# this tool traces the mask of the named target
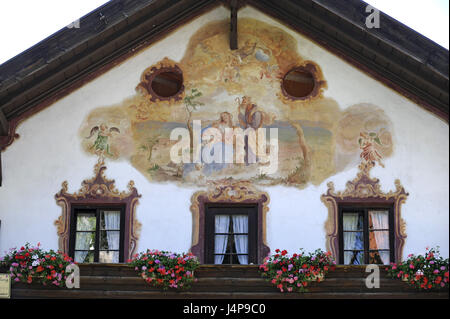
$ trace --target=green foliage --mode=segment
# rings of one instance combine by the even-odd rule
[[[152,167],[147,170],[149,173],[153,172],[159,169],[161,167],[157,164],[154,164]]]
[[[194,88],[193,87],[190,94],[185,96],[184,101],[186,107],[192,111],[193,110],[197,110],[198,105],[199,106],[203,106],[205,104],[196,100],[203,95],[202,94],[198,89]]]

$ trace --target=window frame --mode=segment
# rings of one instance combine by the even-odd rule
[[[206,264],[214,264],[215,236],[215,215],[248,215],[248,264],[257,264],[258,252],[258,204],[219,204],[215,203],[213,204],[205,204],[205,256],[204,256]],[[241,209],[249,209],[253,210],[246,213],[238,210]],[[217,212],[213,213],[210,211],[215,209],[223,210],[223,212]],[[241,265],[231,263],[229,264],[221,264],[224,265]]]
[[[100,204],[98,205],[72,205],[71,208],[70,222],[69,251],[69,256],[75,259],[75,249],[77,218],[76,220],[78,214],[84,211],[92,213],[95,210],[96,222],[96,228],[95,232],[96,234],[94,254],[94,263],[99,263],[100,245],[100,211],[120,211],[120,231],[119,254],[119,259],[118,263],[124,263],[125,247],[125,225],[126,205],[122,204]]]
[[[344,242],[343,219],[344,213],[354,212],[363,213],[363,227],[364,249],[364,261],[363,265],[369,264],[370,243],[369,240],[369,221],[368,212],[372,210],[383,210],[388,211],[389,219],[389,240],[390,262],[394,262],[396,257],[395,246],[395,222],[394,209],[393,205],[389,204],[382,205],[378,204],[361,204],[356,205],[344,204],[339,205],[338,210],[338,236],[339,250],[338,263],[344,265],[352,265],[350,264],[344,264]]]

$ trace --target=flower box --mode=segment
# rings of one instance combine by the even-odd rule
[[[177,289],[187,289],[190,287],[191,283],[195,281],[194,272],[199,265],[197,258],[192,253],[184,254],[177,254],[169,252],[154,250],[146,250],[148,251],[136,255],[129,262],[146,282],[155,287],[161,288],[165,290],[170,288]]]
[[[306,254],[301,249],[299,254],[294,254],[292,257],[288,255],[286,250],[280,251],[278,248],[275,255],[267,257],[264,262],[259,268],[262,276],[267,278],[273,284],[282,292],[303,292],[308,291],[306,287],[312,282],[320,282],[325,279],[325,275],[330,269],[334,269],[336,263],[331,256],[330,252],[324,252],[319,249],[312,253]]]

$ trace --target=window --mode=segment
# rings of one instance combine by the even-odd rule
[[[256,263],[257,235],[256,231],[257,227],[257,206],[210,206],[206,208],[206,262],[212,264],[245,264]]]
[[[165,98],[174,96],[178,94],[182,88],[183,80],[182,74],[177,72],[171,71],[166,72],[162,72],[157,75],[152,79],[151,83],[151,87],[154,93],[161,97],[165,97]]]
[[[388,264],[394,260],[394,252],[393,211],[391,207],[377,208],[345,207],[341,207],[339,219],[340,254],[339,258],[341,264],[359,265],[364,264]]]
[[[73,207],[72,228],[70,246],[71,255],[77,263],[90,263],[94,262],[107,263],[114,263],[123,262],[124,248],[124,207]]]
[[[302,68],[297,68],[288,72],[284,78],[282,84],[284,89],[286,93],[292,97],[297,98],[304,98],[308,96],[313,92],[315,85],[315,80],[313,74],[309,70]]]

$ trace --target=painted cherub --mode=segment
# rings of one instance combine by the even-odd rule
[[[360,136],[358,140],[359,145],[361,150],[360,158],[367,162],[371,162],[373,163],[377,162],[382,168],[385,165],[381,162],[382,156],[377,150],[375,144],[382,145],[379,137],[377,133],[373,132],[360,132]]]
[[[111,137],[114,132],[119,133],[120,133],[120,130],[116,127],[112,127],[108,129],[108,126],[103,123],[99,125],[101,126],[96,126],[91,129],[90,134],[86,139],[90,139],[95,133],[97,133],[97,137],[94,143],[90,148],[91,149],[95,149],[95,152],[100,155],[105,153],[110,156],[114,156],[115,155],[110,152],[110,147],[109,145],[108,138]]]

